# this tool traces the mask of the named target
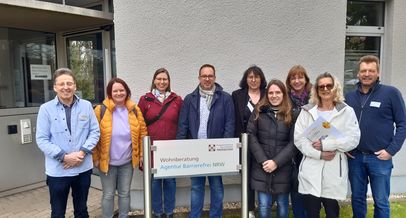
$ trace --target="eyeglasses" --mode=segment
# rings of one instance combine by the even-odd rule
[[[60,83],[56,83],[55,85],[59,87],[65,87],[63,86],[71,87],[76,83],[72,82],[65,82],[67,83],[62,82]]]
[[[214,79],[215,76],[213,75],[200,75],[199,77],[203,79],[209,80]]]
[[[324,85],[320,85],[316,87],[318,87],[318,90],[329,90],[329,91],[333,89],[334,85],[332,84],[328,84]]]

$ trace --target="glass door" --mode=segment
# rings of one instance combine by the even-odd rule
[[[96,32],[87,34],[69,37],[66,38],[68,67],[75,73],[77,84],[77,95],[94,103],[98,103],[104,100],[104,61],[103,49],[102,32]]]

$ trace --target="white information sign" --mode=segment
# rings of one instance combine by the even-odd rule
[[[31,64],[30,66],[31,80],[51,80],[51,66],[49,65],[43,65]]]
[[[239,173],[239,146],[238,148],[239,138],[228,138],[226,139],[201,139],[179,140],[168,140],[154,141],[154,146],[157,148],[153,155],[153,165],[156,172],[154,175],[155,178],[180,177],[191,176],[214,175],[231,174],[235,174]]]

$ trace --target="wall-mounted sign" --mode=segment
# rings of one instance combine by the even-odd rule
[[[239,173],[239,138],[229,138],[227,139],[202,139],[180,140],[170,140],[154,141],[154,147],[156,147],[153,157],[153,164],[155,171],[154,178],[180,177],[191,176],[214,175],[235,174]]]
[[[51,72],[51,66],[49,65],[44,65],[30,64],[30,70],[31,80],[50,80],[52,79]]]

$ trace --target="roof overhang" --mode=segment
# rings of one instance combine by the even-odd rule
[[[98,11],[89,9],[46,2],[39,1],[17,0],[0,0],[0,26],[6,27],[42,31],[47,32],[60,33],[78,31],[86,29],[99,28],[104,26],[113,24],[113,13]]]

